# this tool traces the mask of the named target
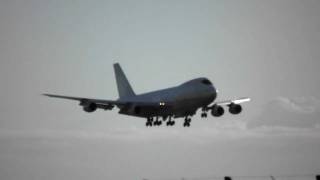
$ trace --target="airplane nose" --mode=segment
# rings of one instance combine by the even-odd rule
[[[214,87],[216,86],[212,86],[212,92],[217,93],[219,91]]]
[[[216,87],[212,84],[211,88],[212,86],[212,91],[215,91],[213,92],[218,93],[218,91]]]
[[[212,95],[213,99],[216,99],[218,92],[218,90],[213,86],[212,85],[211,97]]]

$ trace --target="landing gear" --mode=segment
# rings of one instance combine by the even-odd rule
[[[190,127],[191,123],[191,117],[190,119],[187,115],[185,118],[185,120],[183,126],[186,127]]]
[[[149,127],[150,125],[150,128],[153,124],[153,117],[148,117],[147,119],[146,126]]]
[[[165,124],[168,126],[174,126],[175,125],[175,121],[169,121]]]
[[[154,126],[158,126],[162,125],[162,121],[159,120],[159,117],[156,117],[156,119],[153,123]]]
[[[207,114],[208,113],[204,112],[201,114],[201,118],[207,118]]]
[[[207,118],[207,108],[205,107],[203,107],[202,110],[201,118]]]
[[[175,125],[175,121],[172,121],[172,117],[170,116],[169,115],[169,119],[166,124],[168,126],[174,126]]]
[[[156,126],[161,126],[162,125],[162,121],[159,121],[157,120],[153,122],[153,125]]]
[[[172,116],[168,116],[168,119],[166,122],[165,119],[167,119],[167,118],[161,119],[164,121],[159,120],[159,117],[156,117],[155,121],[153,117],[148,117],[147,119],[146,126],[148,127],[157,126],[161,126],[164,122],[166,125],[167,126],[174,126],[176,121],[172,120]],[[190,126],[191,118],[186,117],[184,124],[184,127],[188,127]]]
[[[162,125],[162,121],[159,120],[159,117],[156,117],[156,119],[154,122],[153,117],[148,117],[150,118],[147,118],[146,126],[148,127],[151,126],[149,127],[154,126],[161,126]]]

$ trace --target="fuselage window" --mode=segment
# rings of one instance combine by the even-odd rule
[[[208,85],[212,85],[212,83],[208,80],[206,79],[202,81],[202,83]]]

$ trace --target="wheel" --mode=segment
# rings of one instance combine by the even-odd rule
[[[160,121],[155,121],[154,124],[155,126],[159,126],[163,123]]]
[[[190,123],[188,122],[186,122],[182,125],[185,127],[190,127]]]
[[[190,125],[190,124],[186,122],[182,125],[185,127],[189,127]]]
[[[149,127],[150,126],[151,128],[152,124],[151,122],[146,122],[146,126]]]
[[[173,126],[175,123],[175,121],[169,121],[165,124],[167,124],[167,126]]]

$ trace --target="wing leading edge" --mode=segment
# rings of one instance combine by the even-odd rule
[[[251,101],[251,99],[247,97],[243,97],[245,98],[240,98],[233,100],[228,100],[215,103],[217,105],[227,105],[227,106],[231,104],[240,104]]]
[[[66,96],[51,94],[44,94],[42,95],[47,96],[52,98],[56,98],[72,100],[79,101],[81,106],[85,106],[87,104],[93,103],[97,105],[97,108],[106,109],[106,110],[109,109],[111,110],[114,106],[114,105],[119,106],[124,106],[126,103],[118,101],[108,100],[96,99],[86,98],[80,97]]]
[[[106,110],[111,110],[116,106],[120,108],[122,110],[119,112],[127,111],[131,108],[134,107],[138,107],[137,108],[146,110],[146,109],[150,110],[155,111],[166,108],[170,108],[172,107],[172,103],[168,102],[164,103],[164,102],[157,103],[159,102],[149,102],[129,101],[117,101],[109,100],[95,99],[79,97],[67,96],[51,94],[42,94],[45,96],[53,98],[57,98],[70,100],[79,101],[81,106],[85,107],[94,109],[98,108]],[[89,112],[91,112],[89,108]]]

